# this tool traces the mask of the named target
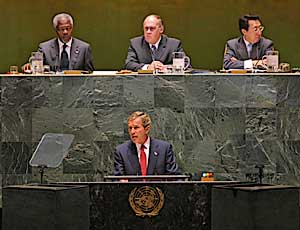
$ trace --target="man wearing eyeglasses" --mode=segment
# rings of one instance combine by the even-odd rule
[[[144,19],[143,26],[143,31],[144,35],[134,38],[130,40],[130,44],[124,68],[129,70],[136,71],[142,69],[155,70],[163,70],[165,65],[172,64],[172,52],[183,52],[183,49],[181,45],[181,41],[177,39],[169,37],[163,34],[164,30],[164,26],[161,17],[158,15],[149,15]]]
[[[263,68],[264,64],[261,59],[266,53],[268,51],[273,49],[273,42],[261,36],[264,29],[261,23],[259,16],[255,15],[245,15],[239,19],[239,28],[242,36],[228,41],[226,45],[223,63],[224,65],[224,69],[244,69]]]
[[[53,21],[53,25],[55,32],[56,30],[57,37],[42,43],[39,46],[38,51],[43,53],[44,58],[43,65],[49,65],[51,70],[57,72],[57,71],[72,70],[81,70],[92,71],[94,70],[92,54],[90,45],[83,41],[76,38],[72,37],[73,25],[73,20],[72,16],[66,13],[61,13],[54,16]],[[31,72],[31,67],[29,63],[23,66],[22,68],[24,72]]]

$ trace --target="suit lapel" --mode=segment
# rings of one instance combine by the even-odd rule
[[[74,38],[73,37],[70,53],[70,69],[76,69],[76,63],[78,62],[78,58],[80,54],[80,51],[79,46],[76,39]]]
[[[241,60],[245,60],[249,58],[246,46],[243,40],[243,37],[240,37],[239,41],[237,45],[237,51],[239,54]]]
[[[52,62],[53,60],[54,65],[58,65],[60,64],[59,61],[60,59],[59,54],[59,50],[58,39],[54,39],[51,45],[50,54]]]
[[[138,155],[136,146],[131,140],[129,144],[128,158],[130,162],[134,172],[137,172],[138,175],[141,175],[141,170],[138,158]]]
[[[156,141],[151,138],[150,139],[150,146],[148,162],[147,173],[147,175],[152,175],[156,174],[156,165],[158,156],[157,147],[155,142]]]
[[[147,52],[142,52],[145,60],[146,60],[146,63],[151,63],[152,61],[152,52],[148,43],[146,42],[144,37],[143,36],[142,43],[142,50],[146,51]]]
[[[257,43],[253,44],[252,50],[250,55],[251,59],[256,60],[260,59],[261,53],[260,55],[261,47],[260,49],[261,43],[261,38]]]
[[[159,44],[158,49],[156,52],[156,60],[160,60],[162,56],[165,52],[166,45],[167,43],[167,39],[165,35],[162,35],[161,40]]]

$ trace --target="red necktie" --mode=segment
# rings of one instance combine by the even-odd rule
[[[142,176],[145,176],[147,173],[147,166],[146,155],[144,150],[145,146],[143,145],[142,144],[140,151],[140,166],[141,168]]]

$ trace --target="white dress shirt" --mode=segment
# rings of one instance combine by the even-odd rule
[[[68,55],[68,59],[70,60],[70,55],[72,42],[72,38],[66,43],[66,46],[67,44],[66,51]],[[61,54],[63,50],[63,47],[64,43],[59,39],[58,38],[59,50],[59,58],[61,58]]]
[[[146,155],[146,165],[148,166],[149,151],[150,149],[150,138],[149,135],[146,141],[143,145],[145,146],[144,151]],[[137,147],[139,161],[140,161],[140,157],[141,149],[142,144],[136,144],[136,149]]]

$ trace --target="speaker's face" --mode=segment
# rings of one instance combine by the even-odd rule
[[[139,117],[131,121],[130,119],[128,122],[128,131],[131,139],[134,143],[139,144],[144,144],[148,136],[148,134],[150,130],[150,126],[144,127],[143,124],[141,117]]]

